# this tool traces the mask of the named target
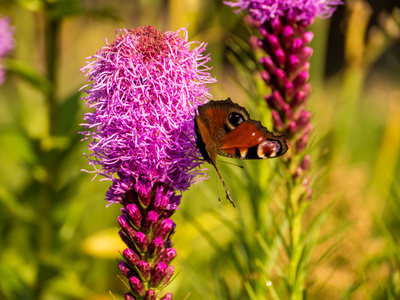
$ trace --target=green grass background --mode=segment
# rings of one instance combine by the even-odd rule
[[[6,83],[0,87],[0,299],[111,299],[110,291],[119,300],[127,290],[118,277],[117,259],[123,247],[118,239],[117,217],[119,213],[118,204],[107,207],[104,199],[109,181],[91,180],[93,176],[80,170],[86,168],[86,147],[78,133],[86,108],[77,89],[86,84],[80,69],[88,57],[114,38],[117,29],[153,25],[160,29],[175,31],[188,25],[189,39],[208,43],[207,52],[211,53],[212,75],[219,81],[210,87],[214,99],[230,98],[247,107],[252,116],[271,128],[271,118],[261,95],[270,92],[257,75],[257,54],[251,52],[247,43],[249,31],[232,9],[215,0],[78,1],[0,0],[0,14],[10,16],[16,35],[16,49],[5,63],[8,72]],[[298,272],[306,288],[301,298],[316,299],[400,299],[400,249],[399,245],[400,211],[399,158],[400,136],[400,65],[399,61],[400,11],[396,1],[347,1],[330,20],[316,20],[311,29],[315,34],[310,79],[312,90],[308,106],[313,114],[313,129],[307,152],[313,156],[311,169],[313,197],[303,215],[304,229],[304,263]],[[212,169],[208,180],[184,193],[181,207],[173,217],[177,225],[173,241],[179,255],[174,262],[178,276],[168,288],[178,299],[238,299],[294,299],[287,283],[287,266],[290,262],[284,243],[288,228],[283,189],[286,174],[277,160],[258,162],[235,162],[245,169],[218,163],[237,206],[235,210],[223,197],[224,192]],[[218,190],[222,201],[218,202]]]

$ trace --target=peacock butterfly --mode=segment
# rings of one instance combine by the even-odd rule
[[[277,136],[269,131],[258,121],[252,120],[246,109],[233,102],[229,98],[225,100],[217,101],[212,100],[205,104],[198,107],[198,113],[196,113],[194,120],[197,139],[196,144],[204,159],[209,163],[213,165],[217,172],[226,191],[226,198],[234,205],[233,201],[216,165],[216,160],[217,154],[230,158],[243,159],[264,159],[277,157],[283,155],[288,149],[284,136]]]

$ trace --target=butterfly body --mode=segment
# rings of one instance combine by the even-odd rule
[[[216,157],[219,155],[231,158],[244,159],[264,159],[276,157],[283,155],[288,149],[284,136],[276,136],[270,132],[258,121],[252,120],[246,109],[233,102],[228,98],[227,100],[217,101],[212,100],[205,104],[198,107],[198,114],[194,117],[195,128],[197,139],[196,143],[204,159],[213,165],[217,171],[226,190],[227,198],[233,203],[231,198],[216,165]]]

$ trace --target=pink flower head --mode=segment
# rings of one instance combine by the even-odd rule
[[[8,17],[0,17],[0,84],[4,83],[5,78],[4,77],[4,70],[2,66],[2,59],[14,49],[15,45],[14,35],[14,31],[12,27],[10,25],[10,18]]]
[[[315,17],[329,18],[336,9],[336,5],[342,4],[342,1],[338,0],[238,0],[234,2],[226,1],[224,3],[229,6],[239,8],[235,11],[238,13],[246,10],[251,16],[254,21],[259,21],[263,23],[268,20],[286,15],[288,12],[293,13],[295,17],[295,21],[309,21],[310,25]]]
[[[143,189],[151,190],[155,182],[162,183],[177,191],[185,191],[194,181],[203,179],[204,175],[195,169],[200,163],[193,158],[199,156],[198,151],[191,142],[194,138],[193,116],[195,108],[210,97],[208,83],[216,82],[208,72],[210,68],[205,65],[210,59],[208,55],[203,56],[206,44],[188,42],[186,29],[182,29],[177,32],[162,32],[151,26],[121,31],[114,42],[102,48],[82,70],[87,72],[88,80],[94,82],[87,91],[86,104],[95,111],[85,114],[85,139],[89,141],[89,148],[92,152],[89,165],[100,165],[99,174],[113,179],[114,186],[107,200],[115,203],[118,195],[132,188],[132,183],[140,181]]]

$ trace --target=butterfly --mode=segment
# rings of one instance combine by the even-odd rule
[[[195,130],[197,137],[196,144],[205,161],[213,165],[217,172],[225,189],[227,199],[234,205],[234,203],[226,186],[216,165],[216,159],[217,155],[239,159],[264,159],[278,157],[282,155],[287,151],[288,147],[284,136],[280,135],[275,135],[262,125],[261,122],[250,119],[250,115],[245,108],[233,102],[229,99],[217,101],[212,100],[205,104],[198,107],[194,120],[195,126]]]

